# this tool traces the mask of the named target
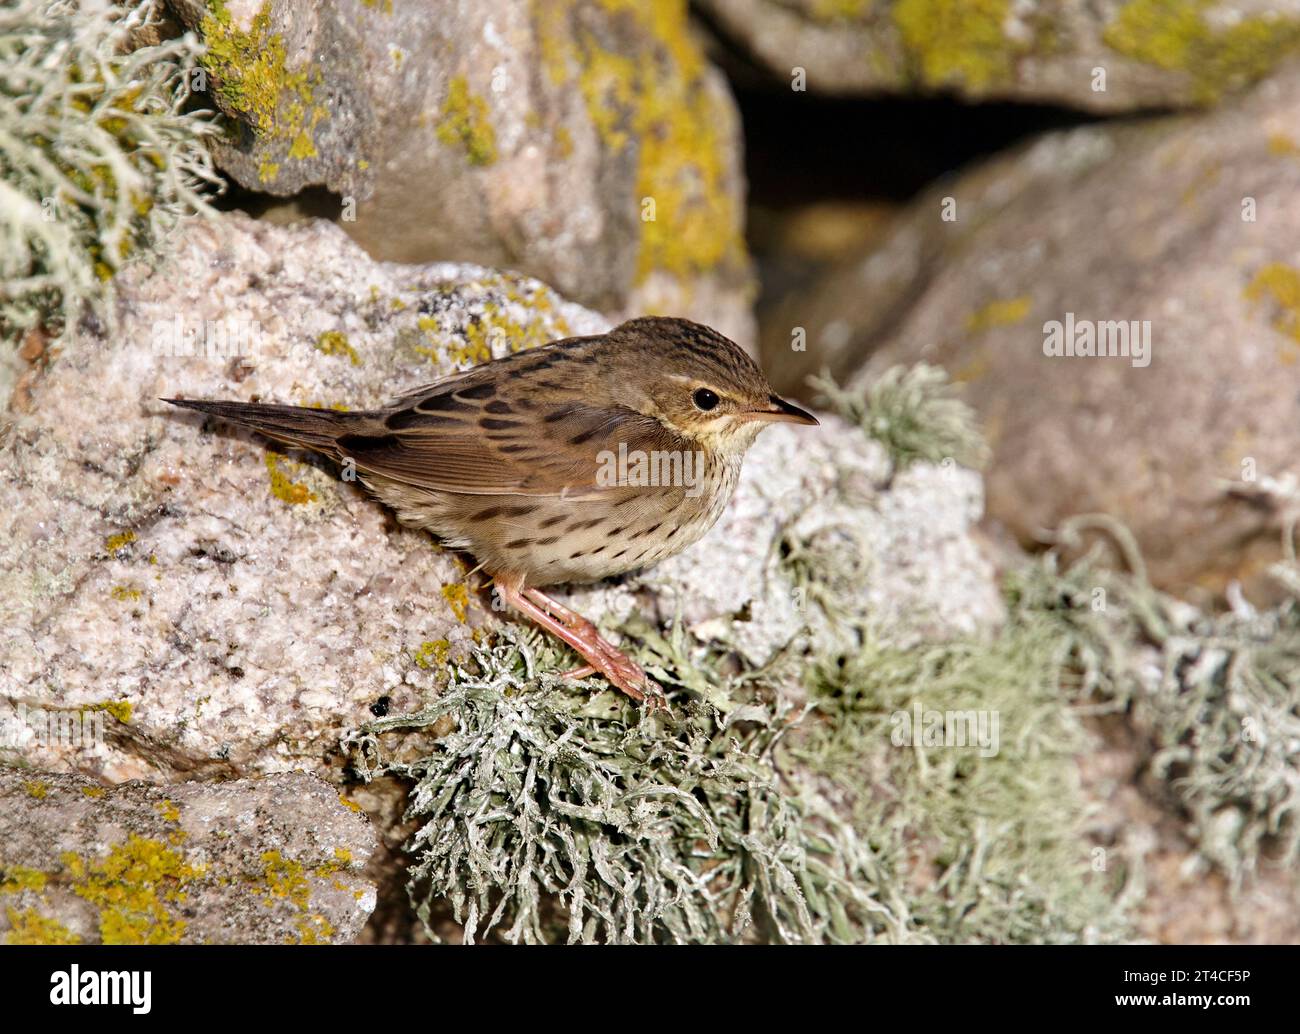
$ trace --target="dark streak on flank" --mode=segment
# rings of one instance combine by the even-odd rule
[[[481,521],[503,516],[512,517],[525,515],[531,512],[533,508],[526,506],[517,506],[499,505],[484,509],[474,514],[473,519]]]

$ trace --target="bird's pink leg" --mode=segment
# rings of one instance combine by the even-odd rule
[[[526,588],[499,580],[494,583],[504,602],[518,610],[544,629],[571,646],[588,664],[566,675],[580,677],[577,673],[589,674],[598,672],[606,677],[610,683],[636,701],[641,702],[649,698],[652,706],[662,706],[663,691],[639,666],[616,647],[603,638],[591,622],[534,588]]]

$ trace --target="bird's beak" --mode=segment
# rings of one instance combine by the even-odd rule
[[[746,411],[739,415],[748,420],[768,422],[778,421],[817,426],[820,422],[811,414],[776,395],[772,395],[769,399],[769,407],[761,409]]]

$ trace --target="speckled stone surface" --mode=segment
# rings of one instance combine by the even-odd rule
[[[322,780],[302,773],[220,783],[186,782],[163,787],[133,782],[110,788],[78,776],[43,773],[0,765],[0,943],[347,943],[353,941],[375,905],[376,889],[359,874],[377,843],[367,819]]]

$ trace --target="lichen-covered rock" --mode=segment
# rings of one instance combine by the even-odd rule
[[[247,188],[284,197],[320,185],[340,196],[340,224],[376,258],[402,262],[469,261],[536,275],[570,297],[608,312],[671,310],[692,315],[751,345],[750,274],[743,238],[743,194],[737,113],[721,76],[705,62],[689,31],[684,0],[648,5],[567,0],[441,4],[434,13],[422,5],[356,0],[304,4],[289,0],[236,0],[210,5],[197,0],[168,0],[180,19],[206,41],[212,99],[238,127],[238,136],[216,150],[219,165]]]
[[[783,306],[771,344],[789,353],[790,327],[805,327],[804,373],[828,366],[843,380],[863,365],[856,383],[868,384],[887,366],[924,359],[947,367],[982,417],[994,454],[987,476],[990,513],[1028,543],[1073,513],[1105,512],[1124,520],[1136,534],[1155,583],[1176,590],[1222,591],[1231,579],[1252,579],[1281,554],[1281,530],[1300,505],[1295,429],[1300,377],[1300,163],[1300,73],[1288,71],[1214,113],[1112,128],[1088,127],[1049,136],[925,194],[914,203],[883,241]],[[1048,355],[1068,332],[1082,349],[1113,329],[1130,333],[1129,356]],[[1146,359],[1133,353],[1150,331]]]
[[[837,93],[927,93],[950,90],[968,98],[1050,102],[1101,113],[1209,103],[1268,74],[1279,61],[1300,50],[1300,5],[1292,0],[1240,0],[1231,4],[1206,0],[1111,0],[1084,4],[1069,0],[1022,3],[1004,0],[703,0],[700,4],[723,35],[736,40],[774,73],[793,82],[801,69],[809,89]]]
[[[185,782],[163,788],[134,782],[111,788],[86,778],[0,766],[0,942],[146,944],[195,943],[345,943],[353,941],[375,905],[375,888],[359,875],[376,842],[366,819],[323,781],[302,773],[220,783]]]
[[[0,447],[0,619],[9,633],[0,646],[0,740],[28,764],[79,770],[113,780],[329,768],[338,736],[391,706],[394,713],[416,709],[446,683],[448,661],[463,657],[504,620],[460,556],[444,552],[426,535],[403,528],[356,483],[343,480],[328,464],[285,456],[239,431],[193,418],[156,401],[161,396],[257,398],[299,404],[369,406],[463,365],[570,334],[600,332],[608,323],[532,281],[465,266],[376,264],[327,221],[285,229],[232,215],[191,225],[174,255],[150,275],[139,269],[122,288],[120,333],[108,340],[83,333],[23,392]],[[951,465],[917,465],[893,476],[879,446],[829,416],[821,429],[768,429],[752,452],[735,499],[718,527],[687,554],[620,584],[573,589],[573,600],[612,630],[635,610],[652,621],[681,615],[697,634],[761,666],[801,634],[807,650],[831,649],[841,632],[868,619],[888,642],[971,630],[998,620],[999,603],[989,569],[969,531],[980,510],[979,476]],[[15,713],[19,704],[73,714],[89,709],[107,717],[103,752],[39,742]],[[166,355],[180,321],[228,320],[250,331],[248,354],[229,357]],[[219,323],[203,326],[204,341],[215,342]]]

